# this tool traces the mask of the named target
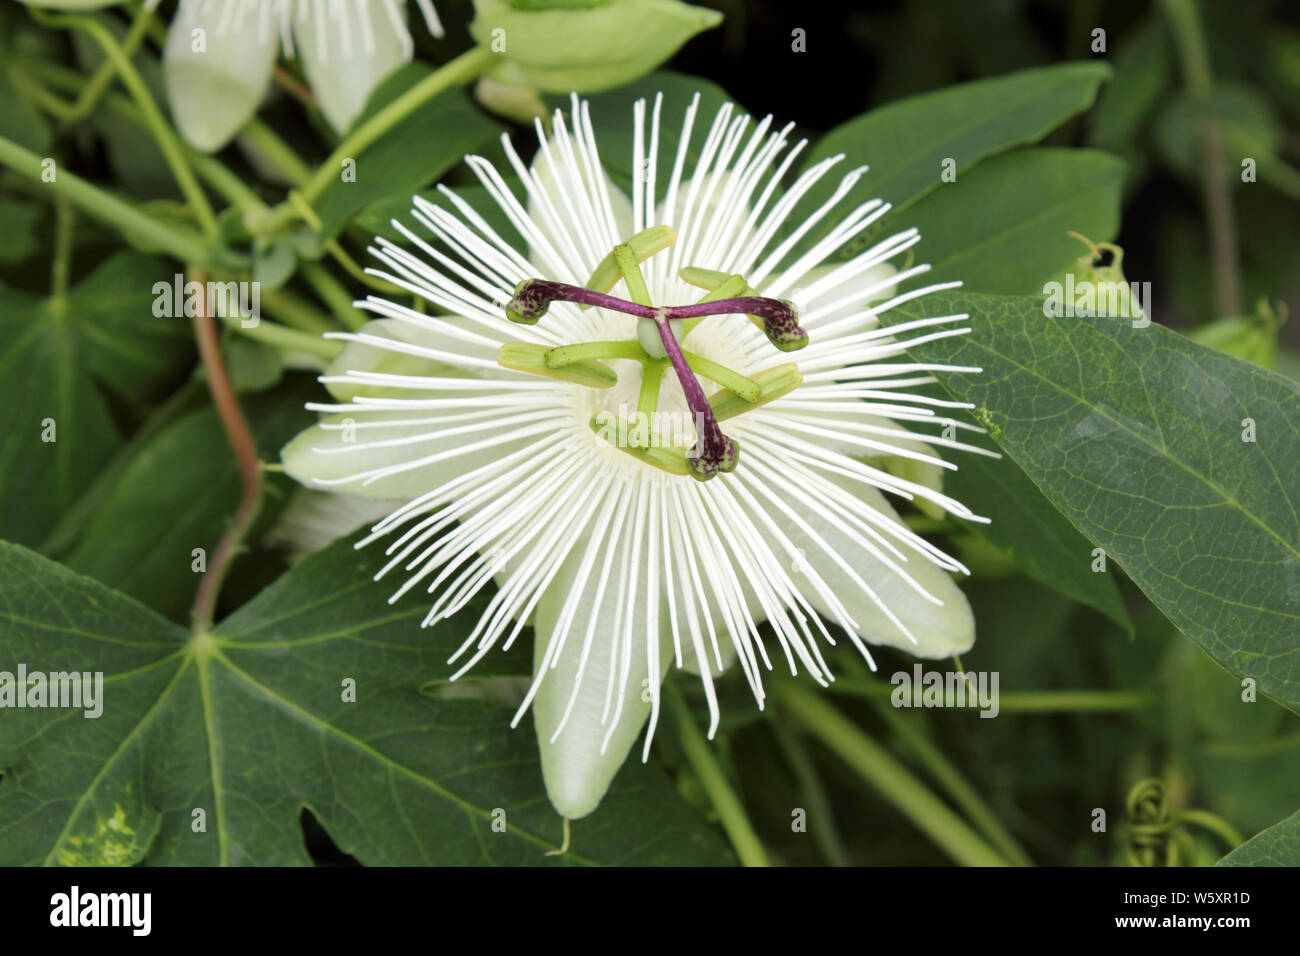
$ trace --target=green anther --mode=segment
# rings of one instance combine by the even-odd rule
[[[693,474],[687,456],[687,450],[668,446],[639,446],[629,439],[636,434],[635,424],[620,419],[607,412],[601,412],[591,418],[590,427],[620,450],[648,464],[675,475]],[[802,382],[802,375],[795,364],[785,364],[767,369],[748,379],[758,390],[751,401],[728,389],[721,390],[710,399],[710,405],[718,421],[737,416],[786,395]],[[657,410],[660,378],[670,364],[665,360],[643,362],[643,375],[637,415],[651,422]],[[608,438],[611,429],[621,429],[621,441]],[[735,460],[719,470],[728,471],[735,469]]]
[[[750,286],[742,275],[695,267],[685,267],[679,271],[679,276],[689,284],[706,289],[707,293],[698,302],[704,303],[742,296],[756,296],[760,294]],[[699,317],[686,320],[683,335],[687,334],[706,317]],[[746,316],[761,330],[765,330],[765,324],[761,318],[753,315]]]
[[[683,354],[692,371],[739,395],[747,401],[752,402],[759,400],[761,387],[757,382],[719,364],[689,351],[683,350]]]
[[[639,267],[639,263],[634,253],[627,244],[622,244],[615,247],[612,253],[626,283],[630,300],[640,305],[647,306],[652,305],[646,283]]]
[[[509,343],[500,347],[498,355],[498,363],[502,367],[595,388],[609,388],[617,383],[618,377],[614,371],[596,361],[582,361],[555,367],[548,364],[547,356],[550,349],[544,346],[528,343]]]
[[[616,255],[619,248],[624,248],[631,256],[633,262],[639,265],[651,256],[673,244],[678,236],[670,226],[662,225],[648,228],[634,235],[606,256],[598,265],[585,285],[587,289],[598,292],[607,293],[627,274]],[[648,296],[643,303],[633,294],[633,300],[649,305]],[[586,310],[590,305],[580,305],[581,309]]]
[[[663,374],[672,366],[668,358],[663,359],[643,359],[641,384],[638,396],[638,413],[649,416],[653,415],[657,411],[660,391]]]
[[[716,418],[719,422],[746,412],[784,396],[797,387],[802,381],[802,375],[795,364],[783,364],[762,371],[753,376],[753,380],[760,386],[760,393],[756,400],[748,401],[730,390],[722,390],[710,398],[710,405]]]
[[[685,451],[669,446],[658,446],[640,447],[624,442],[611,441],[620,450],[646,463],[674,475],[685,476],[691,474]],[[589,423],[592,430],[603,437],[607,436],[610,429],[616,426],[616,419],[598,414],[592,417]]]
[[[699,302],[707,302],[745,295],[758,295],[741,275],[694,267],[685,267],[679,271],[679,276],[689,284],[705,289],[707,293]]]
[[[546,363],[551,368],[561,368],[579,362],[591,360],[624,359],[641,360],[645,358],[643,350],[637,342],[624,340],[583,343],[550,348],[546,354]]]

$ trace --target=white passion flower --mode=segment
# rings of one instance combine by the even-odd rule
[[[282,48],[287,57],[298,56],[322,113],[337,132],[344,132],[359,114],[372,91],[385,76],[413,58],[414,44],[406,22],[406,0],[180,0],[164,48],[164,74],[173,116],[184,138],[197,149],[211,152],[224,146],[258,109],[270,85],[273,68]],[[430,0],[414,0],[431,32],[438,37],[444,32]]]
[[[876,467],[886,455],[951,469],[928,446],[969,447],[942,435],[951,404],[913,391],[936,367],[906,360],[904,346],[969,331],[951,314],[880,327],[878,314],[955,282],[897,294],[898,285],[928,270],[890,266],[920,240],[915,228],[894,235],[843,262],[830,259],[888,211],[880,200],[843,208],[863,169],[849,171],[828,201],[804,221],[790,221],[795,205],[842,157],[817,162],[782,194],[780,182],[805,143],[786,151],[788,132],[723,106],[700,140],[697,97],[686,111],[671,169],[658,164],[662,99],[635,104],[632,195],[623,195],[603,168],[587,104],[574,97],[571,122],[558,110],[530,169],[505,136],[502,143],[522,195],[485,158],[466,160],[528,247],[512,244],[450,188],[440,188],[448,208],[415,198],[416,229],[394,221],[406,243],[377,239],[375,274],[418,295],[444,314],[428,315],[372,296],[360,305],[379,317],[355,333],[322,379],[336,401],[309,406],[326,416],[283,449],[284,468],[307,487],[403,501],[357,547],[384,541],[389,559],[376,577],[398,576],[393,602],[419,587],[433,596],[425,627],[464,611],[494,577],[499,587],[476,605],[479,620],[451,657],[462,675],[492,650],[508,648],[533,624],[535,674],[514,721],[532,707],[548,795],[559,813],[574,820],[594,810],[647,720],[643,760],[660,713],[660,681],[672,664],[698,673],[717,730],[714,678],[736,661],[761,707],[773,655],[824,684],[833,678],[820,649],[840,627],[870,663],[869,644],[889,645],[929,659],[965,652],[975,640],[971,609],[949,575],[967,569],[906,527],[881,492],[929,502],[966,519],[976,516],[937,489]],[[823,220],[834,225],[810,249],[793,250]],[[935,430],[923,441],[899,422]]]

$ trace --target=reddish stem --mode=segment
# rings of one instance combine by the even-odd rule
[[[282,68],[277,66],[273,71],[273,80],[304,105],[312,109],[316,104],[316,100],[311,90]]]
[[[737,456],[735,443],[724,435],[699,382],[690,368],[667,320],[655,319],[661,341],[676,373],[688,405],[695,417],[699,441],[688,457],[692,472],[697,478],[708,479],[720,471],[734,471]]]
[[[194,317],[194,331],[201,361],[206,372],[213,401],[239,467],[241,482],[241,497],[229,528],[220,540],[200,582],[191,616],[195,633],[205,631],[211,627],[220,588],[238,546],[251,527],[260,508],[262,489],[262,477],[256,445],[230,382],[221,352],[215,320],[209,312],[206,296],[206,271],[192,270],[192,278],[201,286],[199,314]]]
[[[520,314],[525,319],[539,319],[553,301],[567,301],[589,306],[595,306],[644,318],[656,318],[681,319],[726,314],[754,314],[763,318],[787,322],[797,321],[794,310],[789,303],[774,298],[757,296],[743,296],[679,306],[661,307],[646,306],[608,294],[557,281],[533,279],[522,284],[509,304],[509,309]]]

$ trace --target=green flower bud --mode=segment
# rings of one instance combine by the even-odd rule
[[[490,76],[483,76],[477,82],[474,89],[474,95],[483,106],[492,112],[521,124],[531,126],[535,119],[540,119],[545,123],[549,122],[550,113],[537,90],[529,84],[523,74],[511,63],[507,61],[496,68]]]
[[[1134,285],[1127,280],[1123,270],[1124,249],[1113,243],[1097,243],[1075,232],[1069,234],[1087,246],[1088,251],[1076,260],[1073,266],[1044,286],[1045,293],[1049,293],[1049,301],[1055,298],[1055,307],[1068,305],[1071,311],[1065,314],[1085,316],[1105,316],[1150,321],[1140,295],[1135,295]],[[1102,264],[1109,258],[1109,264]],[[1062,314],[1058,311],[1050,314]]]
[[[633,81],[659,66],[696,34],[721,22],[721,13],[672,0],[475,0],[476,16],[469,29],[477,42],[499,53],[512,69],[497,79],[514,83],[521,77],[538,90],[563,93],[604,90]]]
[[[1278,303],[1279,310],[1275,310],[1266,299],[1262,299],[1253,315],[1237,316],[1220,319],[1188,332],[1187,337],[1198,343],[1255,363],[1267,369],[1275,369],[1278,357],[1278,331],[1286,316],[1284,303]]]

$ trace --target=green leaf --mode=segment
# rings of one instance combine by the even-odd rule
[[[1207,121],[1215,117],[1222,123],[1223,159],[1231,175],[1240,175],[1242,158],[1250,156],[1262,165],[1261,178],[1267,182],[1273,177],[1267,175],[1281,138],[1281,124],[1273,106],[1266,95],[1259,90],[1242,84],[1218,83],[1210,97],[1204,101],[1186,90],[1177,92],[1164,103],[1154,129],[1154,141],[1162,160],[1189,183],[1199,184],[1202,176],[1202,132]]]
[[[253,243],[253,258],[250,275],[252,281],[258,283],[261,290],[269,292],[281,288],[297,272],[298,264],[295,254],[295,240],[290,238],[279,238],[271,241],[260,237]]]
[[[1188,640],[1179,640],[1169,646],[1158,670],[1163,687],[1163,713],[1149,715],[1161,726],[1169,760],[1187,768],[1204,804],[1248,834],[1266,827],[1294,810],[1300,771],[1300,717],[1270,700],[1253,698],[1245,692],[1240,681]]]
[[[1269,369],[1277,367],[1279,355],[1278,341],[1281,322],[1266,302],[1262,302],[1254,314],[1221,318],[1191,330],[1187,336],[1191,340]]]
[[[959,279],[968,290],[1017,294],[1041,294],[1045,282],[1074,263],[1087,249],[1067,232],[1075,231],[1096,242],[1111,241],[1118,231],[1125,163],[1111,156],[1097,151],[1035,148],[993,157],[920,199],[907,213],[907,225],[918,228],[923,240],[917,248],[919,259],[930,263],[933,269],[917,280],[926,284]]]
[[[1222,858],[1217,865],[1224,866],[1300,866],[1300,810],[1275,825],[1257,834],[1245,843]]]
[[[261,391],[278,385],[285,373],[284,355],[276,348],[247,338],[231,330],[223,337],[222,349],[233,389],[238,393]]]
[[[95,381],[110,385],[128,399],[149,400],[171,384],[189,362],[192,351],[187,320],[154,317],[152,283],[169,275],[159,261],[136,253],[119,253],[61,298],[42,299],[0,286],[0,536],[32,545],[40,541],[121,442]]]
[[[333,237],[356,211],[383,198],[411,194],[427,186],[467,155],[491,142],[503,129],[480,112],[464,92],[457,89],[445,92],[419,107],[355,158],[355,181],[346,181],[342,166],[329,188],[315,201],[314,209],[322,224],[321,241]],[[354,130],[431,72],[430,66],[419,62],[407,64],[387,77],[373,92],[364,112],[354,121]]]
[[[190,363],[194,352],[192,322],[183,315],[155,315],[154,308],[162,286],[155,289],[157,283],[167,283],[169,296],[176,285],[176,268],[146,254],[127,252],[114,255],[68,293],[68,311],[77,333],[84,343],[87,366],[91,374],[124,396],[147,402],[165,395]]]
[[[42,215],[42,209],[34,204],[16,200],[0,200],[0,246],[0,263],[15,263],[24,259],[39,248],[35,228]]]
[[[43,114],[20,91],[14,80],[18,67],[11,56],[10,39],[0,34],[0,136],[10,139],[43,157],[48,157],[53,138],[49,124]]]
[[[110,109],[96,109],[85,119],[86,125],[97,137],[113,175],[129,192],[143,199],[155,200],[162,198],[183,200],[183,194],[157,140],[145,128]],[[146,47],[137,51],[131,60],[146,87],[158,103],[167,103],[163,66]],[[108,61],[103,50],[87,32],[78,30],[71,33],[73,49],[81,71],[89,76]],[[110,16],[99,20],[111,33],[119,44],[124,42],[129,28],[124,22]]]
[[[963,293],[931,296],[897,311],[907,317],[969,312],[971,333],[918,346],[908,352],[919,361],[983,367],[983,374],[936,371],[935,376],[954,397],[976,405],[976,418],[1063,514],[1127,573],[1169,619],[1233,674],[1256,679],[1260,690],[1294,710],[1300,709],[1300,644],[1296,643],[1300,529],[1294,477],[1300,467],[1300,388],[1280,376],[1193,343],[1158,325],[1138,329],[1120,318],[1046,317],[1041,299]],[[1256,441],[1243,441],[1246,418],[1254,422]]]
[[[944,159],[954,160],[958,183],[980,160],[1019,145],[1036,142],[1067,119],[1091,106],[1101,85],[1110,75],[1110,66],[1101,62],[1077,62],[1025,70],[899,100],[885,105],[835,128],[819,141],[803,163],[804,170],[829,157],[842,153],[847,158],[820,180],[802,200],[791,220],[799,222],[831,197],[845,171],[866,163],[870,169],[840,203],[845,210],[876,197],[894,204],[888,220],[899,221],[899,214],[932,190],[945,185],[941,180]],[[840,251],[839,255],[846,259],[865,248],[884,227],[879,224]],[[807,248],[834,228],[839,217],[830,216],[805,236],[800,248]]]
[[[1098,610],[1131,634],[1134,628],[1112,575],[1108,573],[1090,573],[1091,545],[1065,517],[1058,511],[1016,463],[1007,457],[997,460],[967,454],[958,458],[958,470],[944,475],[944,491],[979,514],[990,519],[990,524],[969,523],[970,529],[1008,554],[1016,567],[1047,587]]]
[[[531,726],[508,729],[509,711],[483,700],[437,699],[421,692],[422,684],[448,676],[447,656],[472,627],[473,613],[422,631],[423,602],[386,603],[394,584],[373,582],[376,556],[344,541],[309,558],[208,635],[192,637],[130,599],[14,545],[0,544],[0,578],[7,582],[0,608],[0,661],[25,663],[29,671],[103,671],[102,716],[92,720],[70,709],[7,709],[0,761],[0,864],[97,863],[302,865],[309,863],[298,818],[307,807],[342,850],[366,864],[698,864],[731,862],[722,838],[679,800],[659,772],[632,762],[600,809],[574,826],[570,853],[544,857],[560,843],[561,823],[545,799]],[[514,674],[527,657],[494,654],[486,672],[505,663]],[[355,680],[356,702],[344,702],[342,688]],[[493,831],[493,818],[505,820],[505,832]]]
[[[1161,100],[1169,91],[1177,79],[1166,25],[1158,11],[1153,11],[1146,21],[1121,38],[1115,56],[1113,79],[1101,95],[1088,125],[1088,141],[1092,146],[1123,153],[1136,153],[1141,134]]]
[[[142,601],[161,614],[185,622],[200,578],[193,569],[195,548],[202,548],[209,561],[240,499],[240,477],[225,432],[214,410],[208,406],[180,419],[136,452],[98,508],[78,546],[63,559],[68,566]],[[273,459],[281,446],[315,419],[304,407],[304,401],[320,397],[318,386],[307,380],[269,394],[243,400],[262,458]],[[282,477],[264,498],[264,521],[283,503],[290,482]]]

